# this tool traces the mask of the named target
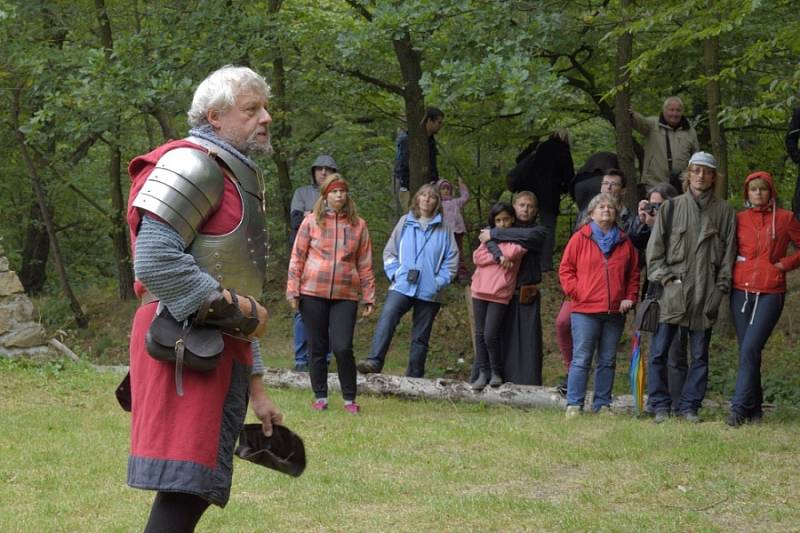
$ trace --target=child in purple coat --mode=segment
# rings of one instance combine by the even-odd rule
[[[459,257],[457,275],[457,280],[462,283],[467,281],[468,275],[463,256],[463,240],[466,232],[466,228],[461,211],[466,204],[470,197],[469,189],[460,177],[458,181],[460,195],[454,198],[452,184],[446,179],[439,179],[436,184],[440,192],[442,203],[443,217],[444,223],[451,228],[454,234],[459,252]]]

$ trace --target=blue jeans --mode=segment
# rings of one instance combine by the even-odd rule
[[[653,412],[669,412],[671,405],[667,365],[668,353],[674,337],[683,326],[675,324],[660,323],[652,338],[647,370],[648,404]],[[688,331],[691,360],[678,404],[678,413],[692,412],[696,413],[700,408],[706,392],[708,377],[708,351],[711,335],[711,328],[704,331]]]
[[[739,347],[739,364],[735,392],[731,401],[731,410],[744,417],[760,417],[763,413],[762,409],[763,395],[760,370],[762,350],[781,315],[785,298],[785,294],[747,294],[743,291],[733,290],[731,301],[731,309]]]
[[[396,328],[403,315],[413,308],[413,315],[409,359],[406,375],[410,377],[423,377],[428,348],[428,344],[434,320],[440,308],[440,303],[427,301],[407,296],[393,290],[389,290],[373,337],[371,354],[369,360],[377,364],[379,368],[383,367],[386,355]]]
[[[296,365],[309,364],[307,337],[301,313],[296,311],[293,318],[294,348],[294,357]]]
[[[571,327],[573,342],[573,355],[568,374],[567,405],[584,406],[587,384],[594,351],[597,347],[597,363],[594,379],[594,392],[592,410],[597,411],[603,406],[611,405],[611,394],[613,386],[616,360],[616,352],[623,329],[625,320],[623,314],[590,314],[574,312],[571,315]]]

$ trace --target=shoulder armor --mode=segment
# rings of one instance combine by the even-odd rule
[[[192,148],[184,147],[171,150],[161,157],[134,200],[133,206],[146,210],[160,217],[179,233],[187,246],[193,241],[200,227],[220,203],[224,192],[224,176],[217,162],[205,152]]]

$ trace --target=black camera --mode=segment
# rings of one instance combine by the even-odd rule
[[[655,216],[656,213],[661,206],[663,204],[659,203],[648,202],[644,209],[646,213],[650,216]]]
[[[420,271],[416,269],[409,269],[407,273],[407,281],[410,283],[415,283],[417,282],[419,277]]]

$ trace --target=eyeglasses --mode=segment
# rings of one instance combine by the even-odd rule
[[[615,188],[619,188],[623,187],[621,182],[613,181],[602,181],[600,186],[605,186]]]

